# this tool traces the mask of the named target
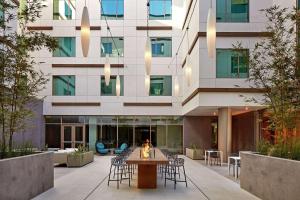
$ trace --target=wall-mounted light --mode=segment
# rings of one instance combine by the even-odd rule
[[[87,6],[84,6],[82,14],[81,23],[81,42],[82,52],[84,57],[87,57],[89,49],[90,39],[90,24],[89,15],[88,11]]]

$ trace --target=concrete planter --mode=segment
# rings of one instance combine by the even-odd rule
[[[203,150],[201,149],[194,149],[186,148],[186,156],[194,160],[197,160],[204,159],[203,154]]]
[[[90,152],[81,153],[77,154],[71,153],[68,154],[67,159],[67,166],[70,167],[80,167],[85,165],[89,163],[94,161],[94,152],[92,151],[88,151]]]
[[[47,152],[45,153],[41,153],[25,156],[6,159],[0,160],[0,199],[11,200],[27,200],[32,198],[46,191],[54,186],[54,179],[53,156],[53,152]]]
[[[300,162],[292,160],[284,159],[273,157],[260,155],[252,153],[241,153],[241,165],[240,186],[244,189],[262,199],[267,200],[277,200],[288,199],[293,200],[299,199],[300,195],[299,183],[300,177]]]

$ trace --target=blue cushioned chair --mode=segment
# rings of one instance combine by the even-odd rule
[[[103,143],[101,142],[97,142],[96,145],[96,149],[99,154],[107,154],[109,150],[107,149],[105,149],[105,147]]]
[[[121,148],[115,149],[115,154],[120,154],[127,148],[127,144],[125,143],[124,143],[119,147]]]

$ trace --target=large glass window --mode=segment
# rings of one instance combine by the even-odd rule
[[[53,85],[52,92],[53,96],[75,96],[75,76],[73,75],[63,75],[59,76],[53,76]]]
[[[130,146],[133,146],[134,144],[134,136],[133,138],[134,132],[134,120],[135,120],[134,116],[118,116],[118,141],[119,147],[122,143],[126,143]]]
[[[172,18],[172,0],[150,0],[150,8],[149,19],[160,20],[168,20]]]
[[[115,19],[115,20],[119,19],[123,19],[124,15],[124,0],[102,0],[101,3],[102,7],[101,14],[101,18],[104,19]]]
[[[168,125],[167,128],[167,146],[170,151],[182,153],[183,139],[183,133],[182,126],[178,125]]]
[[[172,39],[170,38],[158,37],[160,38],[151,38],[152,52],[152,57],[172,57]]]
[[[56,20],[68,20],[75,19],[75,0],[53,0],[53,19]]]
[[[105,81],[105,77],[103,76],[101,76],[101,95],[104,96],[116,96],[116,76],[112,76],[110,77],[110,81],[108,86],[106,86]],[[124,94],[124,80],[123,76],[120,76],[121,89],[120,94],[122,97]]]
[[[151,76],[150,79],[150,96],[172,96],[172,76]]]
[[[103,116],[102,119],[102,134],[101,132],[102,137],[101,140],[107,148],[116,148],[118,143],[117,136],[117,117],[111,116]]]
[[[248,78],[248,73],[249,69],[248,68],[248,64],[249,50],[247,49],[242,50],[222,49],[217,49],[216,65],[217,71],[216,77],[219,78]]]
[[[49,148],[60,148],[61,144],[61,124],[57,123],[58,124],[46,124],[45,127],[45,143],[48,147]]]
[[[119,52],[121,57],[123,57],[124,51],[124,42],[123,37],[113,37],[113,39],[110,37],[102,37],[101,40],[101,57],[105,57],[107,53],[111,57],[118,57],[118,52]]]
[[[137,116],[135,120],[135,145],[138,146],[142,146],[142,145],[147,139],[150,140],[150,122],[151,118],[148,116]],[[151,142],[153,142],[152,140]]]
[[[56,38],[58,42],[58,47],[53,53],[53,57],[75,57],[76,55],[76,44],[75,37],[60,37]]]
[[[217,18],[217,22],[249,22],[249,0],[217,0],[216,2]]]

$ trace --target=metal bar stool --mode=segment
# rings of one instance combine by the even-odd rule
[[[182,158],[177,158],[173,161],[171,161],[167,166],[166,164],[165,175],[165,185],[164,185],[166,188],[166,181],[169,180],[174,182],[174,189],[176,189],[176,184],[179,182],[185,182],[187,188],[186,172],[185,174],[184,159]],[[180,179],[180,168],[182,168],[183,173],[184,177],[184,180]],[[177,174],[179,177],[179,179],[177,179]],[[169,168],[169,173],[167,168],[167,167]],[[168,171],[168,175],[167,177],[167,173]]]
[[[124,158],[120,157],[115,157],[111,159],[111,164],[108,179],[108,187],[111,180],[112,181],[116,181],[117,183],[117,187],[119,190],[119,183],[121,183],[123,179],[128,179],[129,181],[129,187],[130,185],[130,181],[131,177],[130,173],[131,175],[130,167],[125,163]],[[123,173],[126,177],[127,172],[130,175],[126,178],[123,178]],[[111,177],[112,175],[112,170],[114,173],[113,177]],[[114,177],[117,176],[117,178]]]

